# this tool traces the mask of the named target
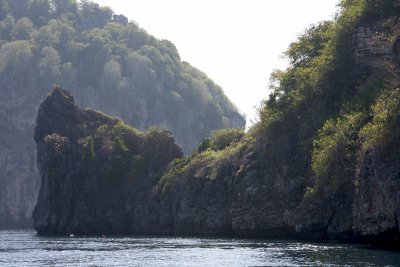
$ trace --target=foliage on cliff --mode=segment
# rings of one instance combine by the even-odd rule
[[[276,188],[285,187],[285,197],[277,195],[273,205],[287,202],[285,209],[293,210],[282,212],[281,217],[295,225],[298,231],[320,232],[324,239],[330,234],[338,238],[351,238],[352,228],[352,203],[360,173],[360,162],[369,150],[391,151],[387,156],[395,159],[398,152],[399,126],[399,88],[398,52],[400,28],[398,15],[400,10],[400,2],[391,0],[344,0],[339,3],[339,10],[334,20],[312,25],[284,52],[291,65],[285,70],[277,70],[272,75],[270,85],[271,94],[260,110],[260,122],[247,133],[239,138],[233,133],[218,133],[202,142],[193,156],[173,163],[161,181],[162,188],[172,188],[183,181],[203,174],[209,179],[213,178],[224,180],[228,172],[232,181],[240,181],[245,177],[251,177],[256,167],[259,175],[253,182],[263,179],[269,189],[273,183]],[[232,145],[224,147],[225,140],[235,140]],[[265,189],[272,197],[275,192]],[[307,214],[318,214],[310,219]],[[267,196],[262,200],[268,202]],[[309,221],[310,228],[306,228]]]
[[[214,180],[222,175],[228,177],[233,174],[225,169],[228,165],[235,165],[239,163],[248,147],[251,146],[254,140],[251,135],[245,135],[243,131],[238,129],[225,129],[216,131],[209,137],[204,139],[192,155],[184,158],[175,160],[169,167],[160,180],[157,187],[163,193],[176,194],[179,187],[184,183],[188,176],[196,176],[208,180]],[[233,162],[235,158],[238,162]]]
[[[164,140],[164,135],[151,131],[147,134],[149,142],[127,142],[141,139],[140,134],[119,122],[99,127],[89,136],[85,133],[78,150],[85,167],[96,161],[101,173],[117,174],[116,186],[124,188],[126,177],[140,177],[142,188],[134,193],[147,192],[133,199],[131,192],[120,196],[127,199],[128,206],[115,214],[109,206],[112,215],[121,215],[128,223],[127,228],[133,233],[220,234],[259,237],[302,237],[321,240],[333,239],[351,241],[361,237],[367,241],[398,245],[400,234],[398,227],[400,146],[399,142],[400,108],[399,80],[400,23],[397,15],[400,7],[397,1],[359,0],[341,1],[339,12],[334,20],[310,27],[285,53],[291,63],[287,70],[274,72],[271,81],[271,94],[260,110],[260,122],[247,133],[237,130],[220,130],[205,138],[192,155],[185,157],[175,156],[163,161],[163,155],[171,155],[163,150],[167,141],[159,145],[158,138]],[[71,229],[80,231],[79,224],[81,218],[76,214],[77,223],[65,222],[71,228],[47,231],[46,227],[59,224],[50,220],[52,212],[40,214],[41,209],[46,212],[46,199],[44,197],[36,215],[43,232],[67,232]],[[51,147],[64,148],[64,135],[60,132],[61,137],[49,135]],[[107,224],[109,220],[105,212],[99,212],[99,220]],[[130,152],[142,146],[144,150],[132,158]],[[42,157],[45,166],[52,166],[51,157]],[[111,220],[110,226],[120,226],[122,220]],[[158,170],[155,163],[164,162],[164,170]],[[59,173],[41,171],[45,174],[60,177]],[[96,223],[86,217],[87,227]],[[39,145],[44,152],[48,154],[48,147]],[[98,137],[103,134],[107,137],[98,142]],[[72,119],[63,112],[63,118]],[[134,215],[123,212],[130,209]],[[109,154],[100,151],[108,148]],[[61,168],[67,166],[62,161]],[[54,149],[55,159],[58,150]]]
[[[83,110],[74,105],[74,99],[68,92],[56,87],[40,106],[37,126],[35,130],[35,138],[38,148],[38,161],[42,177],[42,188],[39,196],[37,208],[34,213],[35,225],[40,232],[53,231],[65,232],[69,231],[84,233],[99,233],[99,229],[106,232],[121,233],[128,232],[128,224],[137,208],[135,203],[146,199],[171,161],[183,157],[182,149],[176,145],[174,139],[169,131],[156,128],[152,128],[145,132],[141,132],[125,124],[120,120],[89,109]],[[107,218],[107,214],[113,214],[112,218]]]
[[[111,9],[86,0],[81,1],[71,0],[64,1],[54,0],[2,0],[0,4],[0,85],[4,95],[21,94],[26,90],[34,92],[31,97],[41,96],[55,83],[73,92],[79,104],[97,109],[120,117],[129,124],[144,130],[154,125],[161,125],[170,129],[186,152],[190,151],[206,136],[210,134],[212,130],[227,127],[244,127],[244,119],[224,94],[221,88],[204,74],[181,59],[175,46],[169,40],[159,40],[122,15],[115,14]]]
[[[360,118],[369,117],[368,112],[388,81],[382,80],[361,87],[357,85],[358,74],[355,60],[353,39],[355,29],[365,24],[395,15],[399,10],[399,5],[392,0],[379,1],[375,0],[344,0],[339,3],[339,10],[334,20],[322,22],[307,29],[304,34],[299,37],[297,41],[291,44],[285,53],[291,64],[286,70],[276,70],[271,77],[269,98],[264,101],[260,113],[261,122],[250,131],[257,132],[266,147],[271,147],[280,150],[284,147],[293,146],[297,153],[305,156],[305,163],[311,163],[311,152],[315,146],[314,156],[315,160],[324,153],[318,151],[319,147],[324,147],[324,142],[329,142],[322,136],[331,135],[333,125],[346,128],[343,124],[354,123],[360,119],[365,124],[367,120]],[[201,151],[210,146],[210,140],[216,140],[218,134],[210,139],[205,139],[198,149]]]
[[[221,88],[203,73],[186,62],[181,61],[177,49],[170,41],[157,39],[122,15],[115,14],[111,9],[86,0],[0,0],[0,123],[1,127],[0,140],[0,227],[28,227],[31,223],[31,215],[39,192],[40,184],[38,169],[36,165],[36,148],[32,138],[38,107],[55,83],[72,92],[78,105],[82,107],[88,107],[121,118],[127,124],[144,131],[155,125],[166,128],[172,132],[177,143],[188,154],[206,137],[215,129],[228,127],[243,128],[246,121],[224,94]],[[91,139],[87,139],[87,161],[93,156]]]
[[[352,179],[356,173],[357,161],[362,144],[366,145],[374,141],[382,143],[388,139],[383,133],[390,133],[398,137],[395,124],[384,123],[397,113],[396,99],[395,95],[397,91],[398,81],[396,74],[391,74],[381,66],[379,71],[368,66],[370,73],[365,73],[355,54],[357,48],[356,31],[357,27],[366,27],[384,21],[396,19],[399,9],[399,4],[392,0],[379,1],[375,0],[344,0],[339,3],[339,11],[334,20],[311,26],[297,41],[291,44],[285,54],[292,64],[284,71],[275,71],[271,78],[271,93],[260,112],[261,122],[256,127],[269,154],[284,150],[293,151],[295,167],[303,166],[292,179],[302,175],[316,178],[312,183],[319,189],[330,186],[343,178]],[[396,35],[390,37],[393,46],[396,39]]]

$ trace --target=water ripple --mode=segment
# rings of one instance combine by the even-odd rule
[[[32,231],[19,232],[15,231],[0,231],[0,266],[134,266],[227,266],[231,267],[240,266],[400,266],[400,253],[368,249],[358,246],[345,245],[315,244],[275,240],[217,239],[196,238],[118,237],[77,237],[73,238],[63,237],[39,237]]]

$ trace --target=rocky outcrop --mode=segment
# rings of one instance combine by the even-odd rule
[[[35,119],[40,102],[47,94],[34,88],[25,88],[27,91],[19,91],[12,88],[2,87],[2,94],[3,98],[0,101],[0,125],[2,130],[0,136],[0,228],[30,228],[32,225],[32,213],[37,201],[40,185],[40,180],[36,162],[36,148],[35,143],[32,137],[34,131]],[[164,118],[156,118],[152,119],[138,119],[143,130],[147,129],[153,125],[160,125],[166,127],[175,133],[181,145],[185,145],[184,149],[188,153],[196,146],[201,139],[201,133],[197,132],[198,136],[193,137],[193,130],[190,125],[180,128],[179,126]],[[125,119],[132,125],[136,125],[138,120],[133,120],[129,114],[133,114],[132,110],[140,107],[124,106],[113,106],[103,102],[102,106],[113,114]],[[244,127],[244,118],[238,113],[232,112],[232,114],[226,114],[230,126],[235,127]],[[80,104],[84,106],[91,105],[88,100],[95,97],[92,95],[87,95],[82,91],[74,92],[79,96]],[[186,118],[192,113],[197,113],[193,108],[190,112],[185,112],[186,116],[179,116],[180,121],[188,120],[191,123],[201,123],[201,120],[196,117]],[[145,105],[144,110],[151,109]],[[94,103],[92,106],[97,107]],[[133,109],[130,111],[126,108]]]
[[[35,229],[41,234],[158,234],[181,235],[218,235],[273,238],[298,238],[316,240],[362,241],[397,246],[399,238],[399,158],[400,153],[398,140],[388,148],[366,152],[360,156],[358,177],[349,177],[331,192],[317,195],[312,199],[303,198],[305,179],[292,179],[294,169],[287,167],[277,168],[271,154],[266,154],[260,139],[247,136],[219,149],[199,151],[189,157],[182,158],[182,153],[168,133],[155,131],[141,133],[123,124],[120,120],[89,110],[82,110],[74,105],[72,96],[66,91],[55,89],[42,104],[39,111],[35,136],[38,147],[38,164],[42,180],[38,204],[34,213]],[[290,160],[292,152],[286,152],[273,157]]]
[[[314,196],[312,200],[305,197],[297,208],[290,212],[289,224],[295,227],[296,233],[302,236],[326,240],[359,241],[391,246],[398,246],[400,238],[400,230],[398,222],[400,211],[400,183],[398,130],[393,127],[387,131],[392,132],[392,140],[384,140],[391,143],[384,146],[375,146],[366,150],[359,145],[357,155],[357,161],[351,175],[347,177],[341,177],[341,184],[332,192],[327,193],[323,191]],[[353,36],[354,65],[357,78],[356,90],[362,94],[371,94],[373,89],[375,94],[381,90],[389,88],[393,91],[400,86],[398,57],[399,53],[400,24],[395,16],[381,21],[369,22],[370,26],[361,26],[356,29]],[[382,125],[378,127],[390,127]]]
[[[184,152],[188,154],[206,137],[214,130],[226,127],[244,127],[245,120],[219,87],[206,75],[186,62],[182,62],[175,46],[167,40],[159,40],[122,15],[116,14],[110,9],[101,8],[98,4],[73,0],[57,4],[51,0],[42,0],[39,5],[43,13],[35,11],[30,1],[19,2],[14,9],[2,0],[0,7],[0,185],[0,229],[9,228],[32,227],[31,215],[36,202],[40,186],[39,173],[36,166],[36,145],[32,138],[38,109],[53,84],[58,84],[72,91],[79,106],[92,108],[120,118],[130,125],[144,131],[154,126],[164,127],[171,131]],[[28,25],[27,29],[20,31],[14,25]]]
[[[400,245],[400,227],[399,223],[400,219],[400,145],[397,139],[397,144],[393,144],[393,147],[384,149],[380,148],[365,152],[361,160],[360,169],[356,182],[358,186],[356,188],[354,205],[353,209],[354,219],[354,230],[364,239],[368,241],[377,241],[388,244],[395,242]]]
[[[389,82],[388,87],[395,88],[400,85],[398,79],[392,77],[398,76],[399,68],[399,48],[400,25],[398,25],[396,18],[390,18],[371,24],[374,26],[361,26],[356,29],[353,35],[353,45],[356,73],[358,78],[357,87],[360,90],[368,88],[368,86],[372,85],[387,77],[386,81]]]
[[[272,159],[262,160],[262,146],[257,140],[239,141],[231,145],[231,151],[209,156],[205,153],[182,159],[167,167],[172,160],[183,156],[169,135],[155,132],[143,134],[123,125],[121,121],[90,110],[82,110],[74,105],[72,96],[66,91],[55,89],[42,104],[39,111],[35,136],[38,147],[38,164],[42,179],[42,186],[37,207],[34,213],[35,227],[40,234],[104,234],[108,233],[202,235],[232,235],[250,237],[293,237],[320,240],[332,239],[350,241],[362,236],[374,240],[371,236],[395,232],[398,226],[398,160],[383,160],[381,155],[367,154],[361,166],[357,191],[353,200],[354,188],[350,178],[348,184],[344,184],[330,196],[317,196],[318,202],[301,201],[304,186],[300,180],[296,182],[288,177],[288,167],[273,170]]]
[[[119,120],[88,110],[81,110],[74,104],[72,96],[64,90],[56,88],[40,106],[35,133],[38,152],[38,166],[40,171],[42,185],[37,206],[33,215],[35,229],[41,234],[107,234],[127,233],[223,235],[278,237],[293,235],[293,230],[285,221],[288,205],[295,204],[295,198],[288,196],[293,187],[287,186],[288,181],[283,178],[277,179],[272,174],[265,176],[263,162],[256,159],[260,156],[253,141],[232,144],[233,151],[225,155],[200,158],[189,163],[191,157],[178,160],[167,170],[167,166],[171,161],[182,157],[181,151],[174,143],[172,137],[165,132],[152,131],[143,134],[122,124]],[[182,164],[182,170],[176,171],[176,165]]]
[[[290,105],[290,98],[281,108],[273,98],[266,109],[277,109],[276,118],[267,118],[245,135],[233,138],[219,146],[215,136],[205,140],[191,156],[182,157],[170,137],[149,138],[148,134],[139,134],[116,120],[94,112],[79,110],[65,91],[55,90],[41,106],[35,138],[38,145],[38,159],[42,181],[42,188],[34,216],[36,229],[42,234],[90,233],[94,234],[115,233],[143,234],[214,235],[244,236],[249,237],[302,238],[314,240],[336,240],[348,242],[360,241],[399,247],[400,182],[399,161],[400,109],[399,70],[398,66],[400,25],[396,18],[388,18],[355,28],[352,46],[346,45],[346,52],[355,57],[345,63],[355,65],[348,90],[345,101],[335,103],[345,108],[333,109],[322,118],[307,121],[314,124],[314,131],[303,131],[311,125],[301,125],[309,114],[323,108],[285,110],[286,104]],[[342,68],[341,62],[331,66]],[[315,158],[320,161],[314,169]],[[335,92],[336,88],[325,89]]]
[[[171,191],[166,199],[179,198],[171,203],[175,203],[172,214],[174,219],[173,233],[180,234],[223,235],[250,237],[278,238],[293,237],[295,233],[293,228],[286,222],[287,210],[293,204],[293,200],[288,193],[288,184],[284,177],[272,177],[265,174],[265,170],[254,158],[254,147],[250,146],[241,148],[234,154],[227,157],[208,159],[190,164],[189,168],[180,179],[184,182],[179,183],[180,191]]]
[[[172,160],[182,157],[182,151],[175,143],[169,132],[153,129],[145,133],[141,133],[136,130],[125,125],[118,119],[112,118],[91,110],[82,110],[75,105],[72,96],[66,91],[56,87],[41,105],[39,110],[35,132],[35,139],[38,151],[38,165],[41,176],[41,187],[38,202],[33,215],[35,229],[40,233],[64,234],[69,233],[84,233],[88,234],[103,233],[126,233],[133,232],[134,222],[147,221],[151,217],[149,208],[151,204],[150,197],[154,185]]]
[[[275,173],[265,174],[268,168],[260,158],[260,152],[253,139],[242,143],[237,140],[228,146],[233,149],[228,153],[220,154],[188,157],[175,161],[167,170],[167,166],[172,160],[182,158],[182,153],[167,133],[154,131],[142,134],[124,125],[118,120],[90,110],[82,110],[75,106],[71,94],[57,87],[40,106],[35,134],[38,150],[38,162],[42,183],[38,202],[33,216],[35,229],[41,234],[147,234],[208,235],[230,235],[260,237],[290,237],[294,235],[294,230],[286,221],[288,207],[294,206],[299,194],[288,197],[297,185],[282,176]]]

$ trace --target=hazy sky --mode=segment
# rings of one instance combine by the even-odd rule
[[[286,61],[280,57],[291,42],[312,23],[333,18],[338,0],[169,0],[95,0],[98,4],[112,7],[115,13],[123,14],[131,20],[135,21],[150,34],[160,39],[168,39],[176,45],[182,59],[188,62],[201,70],[223,88],[226,94],[242,113],[246,114],[248,123],[256,119],[256,108],[268,95],[268,87],[269,77],[272,70],[285,67]]]

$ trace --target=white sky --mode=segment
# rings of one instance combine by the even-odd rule
[[[109,6],[118,14],[122,14],[136,22],[150,34],[160,39],[168,39],[176,45],[182,59],[203,71],[212,79],[223,88],[225,93],[235,105],[239,108],[240,112],[246,114],[248,126],[257,118],[256,108],[268,95],[268,85],[270,73],[275,69],[285,67],[287,63],[281,56],[291,42],[311,24],[333,18],[338,0],[167,0],[93,0],[101,5]]]

